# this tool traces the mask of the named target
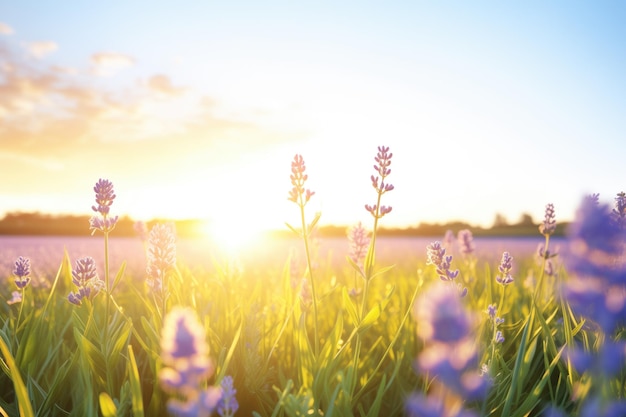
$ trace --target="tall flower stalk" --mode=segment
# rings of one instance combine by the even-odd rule
[[[25,257],[19,256],[15,263],[13,271],[15,278],[15,283],[19,291],[20,306],[14,332],[17,338],[17,332],[19,328],[19,322],[20,322],[23,309],[24,301],[24,291],[30,282],[31,278],[30,277],[31,270],[30,269],[30,259]]]
[[[161,315],[165,316],[168,294],[168,286],[167,277],[169,272],[175,267],[176,261],[176,253],[175,234],[173,229],[173,225],[158,224],[153,226],[149,234],[148,241],[148,259],[147,270],[148,278],[147,283],[151,290],[153,295],[161,304]]]
[[[118,220],[118,216],[110,216],[110,207],[116,197],[112,182],[106,179],[100,178],[93,188],[96,195],[96,205],[92,206],[92,210],[97,214],[91,217],[90,222],[90,228],[93,234],[98,230],[102,232],[104,236],[104,268],[105,280],[106,306],[106,316],[108,320],[110,309],[110,294],[111,288],[110,283],[109,260],[109,234],[114,228]],[[106,333],[108,326],[105,326],[105,333]]]
[[[292,188],[289,192],[288,200],[293,202],[299,207],[301,224],[301,233],[292,227],[288,225],[293,231],[301,235],[303,239],[307,262],[307,266],[311,288],[311,294],[313,303],[314,337],[315,355],[318,356],[319,352],[318,321],[318,312],[316,290],[316,284],[313,275],[313,271],[310,250],[309,238],[312,231],[320,217],[319,212],[309,226],[307,225],[305,215],[305,207],[315,193],[309,189],[304,187],[309,175],[305,174],[306,168],[302,155],[296,154],[291,164],[291,174],[290,176]]]
[[[378,225],[380,219],[392,211],[392,207],[381,205],[382,196],[386,193],[393,190],[394,186],[386,181],[387,177],[391,174],[390,164],[393,153],[389,152],[389,147],[379,146],[377,156],[374,158],[376,163],[373,167],[377,174],[370,177],[372,185],[376,192],[377,196],[376,204],[372,205],[365,204],[365,209],[371,214],[374,219],[369,251],[364,264],[365,274],[365,285],[361,308],[361,317],[363,317],[366,307],[367,294],[371,277],[373,272],[375,247]]]

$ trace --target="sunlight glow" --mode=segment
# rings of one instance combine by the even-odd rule
[[[260,243],[264,230],[255,225],[240,221],[240,219],[233,218],[229,219],[223,219],[219,221],[214,221],[206,220],[201,226],[200,232],[210,240],[227,256],[235,256],[240,254],[244,251],[249,250]]]

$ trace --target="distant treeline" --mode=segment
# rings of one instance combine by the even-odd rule
[[[90,236],[89,223],[90,216],[60,215],[53,215],[36,212],[32,213],[17,212],[7,214],[0,222],[0,235],[51,235]],[[468,229],[476,236],[538,236],[538,224],[528,221],[512,224],[500,222],[489,228],[476,227],[464,222],[453,222],[441,224],[420,223],[419,225],[405,228],[383,228],[379,230],[379,236],[444,236],[448,229],[456,234],[459,230]],[[185,237],[196,237],[202,235],[202,220],[179,220],[155,219],[147,222],[148,229],[155,223],[166,222],[174,222],[178,236]],[[112,235],[121,237],[137,236],[135,225],[136,221],[127,216],[120,218]],[[347,226],[321,226],[318,231],[320,236],[346,236]],[[285,228],[285,230],[273,232],[277,236],[293,237],[293,232]],[[558,237],[563,235],[567,224],[559,224],[555,233]]]

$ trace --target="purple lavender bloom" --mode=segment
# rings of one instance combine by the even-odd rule
[[[31,279],[29,275],[31,274],[30,267],[30,259],[25,257],[19,256],[15,262],[15,266],[13,270],[13,274],[15,275],[15,283],[19,290],[24,289],[29,283]]]
[[[460,270],[450,271],[452,255],[445,255],[446,251],[438,240],[427,246],[427,264],[431,264],[435,266],[441,280],[446,281],[453,281],[458,275]]]
[[[513,282],[515,280],[510,273],[512,269],[512,261],[513,259],[508,252],[504,252],[499,267],[500,274],[496,277],[496,281],[502,285],[505,286]]]
[[[500,344],[504,342],[505,340],[504,336],[503,336],[501,331],[499,330],[497,330],[495,335],[494,340],[496,344]]]
[[[290,191],[288,200],[292,201],[297,204],[303,207],[315,193],[303,187],[309,176],[305,174],[306,168],[304,160],[302,156],[298,154],[296,154],[291,164],[291,173],[290,177],[293,188]]]
[[[95,262],[93,258],[89,257],[84,257],[76,261],[75,267],[72,271],[72,282],[77,288],[77,292],[71,292],[68,296],[68,301],[76,305],[81,305],[84,298],[93,299],[104,287],[104,282],[100,280],[97,274]]]
[[[568,241],[569,249],[565,260],[568,271],[581,277],[597,277],[605,281],[607,285],[626,285],[626,264],[619,259],[623,255],[626,239],[626,230],[620,227],[616,227],[609,205],[597,205],[585,199],[577,212],[575,220],[570,226],[568,232]]]
[[[110,207],[116,197],[114,193],[113,184],[109,180],[105,179],[99,179],[99,180],[94,187],[94,191],[96,194],[96,200],[97,206],[92,206],[92,211],[100,213],[103,217],[109,214]]]
[[[465,256],[467,256],[473,253],[475,249],[475,245],[473,240],[473,236],[470,230],[466,229],[458,231],[457,238],[460,252]]]
[[[225,376],[222,381],[221,384],[222,395],[217,405],[217,413],[222,417],[231,417],[235,414],[239,407],[239,405],[235,395],[237,391],[233,385],[233,378],[230,376]]]
[[[205,340],[206,336],[204,328],[191,308],[176,306],[165,317],[161,340],[161,356],[164,366],[158,374],[161,387],[178,398],[171,398],[168,402],[168,409],[176,415],[209,416],[215,409],[221,396],[221,389],[216,387],[203,388],[204,381],[214,372],[214,366],[209,356],[209,347]]]
[[[556,223],[554,209],[554,205],[551,203],[547,205],[546,204],[544,222],[539,227],[540,233],[547,236],[553,234],[556,229]]]
[[[114,193],[113,184],[108,180],[104,179],[100,179],[94,186],[94,191],[96,194],[96,201],[97,205],[92,206],[93,211],[99,214],[94,216],[90,219],[90,228],[93,234],[97,230],[107,233],[113,230],[118,220],[118,216],[113,217],[109,217],[110,207],[116,197]]]
[[[600,279],[588,277],[584,279],[574,279],[567,283],[563,290],[563,294],[573,311],[591,320],[599,326],[608,335],[612,334],[616,328],[626,322],[626,290],[622,287],[614,286],[610,288]]]
[[[434,395],[425,396],[420,393],[413,393],[408,399],[405,404],[405,408],[406,412],[409,417],[478,417],[475,413],[466,409],[450,410],[448,405],[444,399]]]
[[[389,167],[391,163],[391,159],[393,154],[389,152],[389,147],[379,146],[377,155],[374,160],[378,163],[373,167],[379,176],[372,175],[371,178],[372,185],[378,195],[378,199],[380,202],[380,197],[387,192],[393,190],[394,186],[391,184],[385,183],[386,178],[390,175],[391,171]],[[377,205],[370,205],[366,204],[365,208],[374,218],[381,218],[392,211],[392,207],[381,205],[380,207]]]
[[[418,325],[418,335],[429,342],[455,343],[464,339],[468,336],[471,329],[471,318],[461,302],[462,298],[459,293],[448,286],[439,284],[432,286],[414,306],[413,315]]]
[[[417,333],[425,342],[425,348],[419,356],[417,364],[420,371],[430,373],[437,376],[447,388],[452,390],[469,400],[483,398],[486,394],[489,387],[489,380],[481,377],[478,371],[478,355],[475,342],[472,337],[473,317],[463,304],[461,295],[455,289],[441,283],[437,283],[429,288],[414,305],[413,316],[418,324]]]

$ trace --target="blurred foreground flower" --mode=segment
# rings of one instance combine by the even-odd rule
[[[168,410],[174,415],[184,417],[208,417],[216,408],[221,397],[222,389],[218,387],[212,387],[204,388],[207,378],[211,376],[214,371],[214,366],[209,356],[209,350],[204,329],[197,317],[195,312],[190,308],[176,306],[165,317],[161,340],[161,356],[164,366],[159,373],[160,386],[173,396],[168,401]]]
[[[453,288],[438,281],[428,289],[415,303],[413,315],[418,326],[417,333],[424,341],[424,348],[417,359],[417,368],[419,372],[426,373],[435,377],[435,389],[426,397],[420,394],[412,395],[405,405],[410,416],[451,415],[471,415],[461,407],[462,401],[480,400],[486,397],[491,383],[487,375],[481,375],[478,366],[478,353],[473,332],[474,326],[473,317],[463,304],[461,295]]]

